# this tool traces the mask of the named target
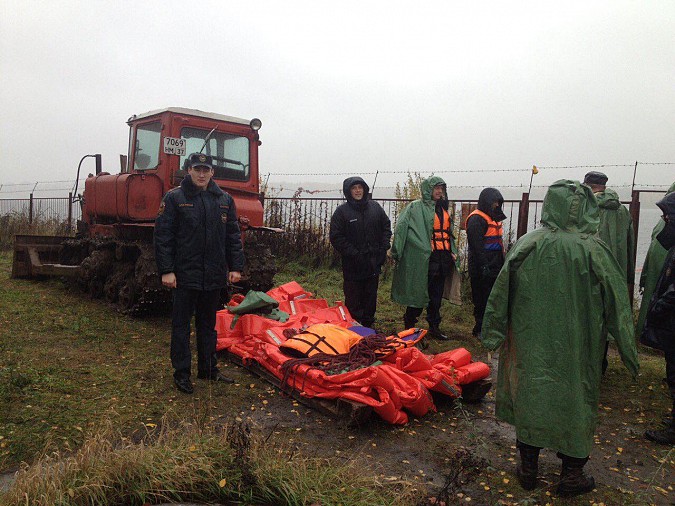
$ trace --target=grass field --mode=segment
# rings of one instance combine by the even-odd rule
[[[546,484],[529,494],[518,487],[513,472],[515,454],[513,430],[494,419],[494,402],[490,394],[481,405],[438,402],[438,412],[397,428],[375,421],[361,428],[347,428],[292,401],[246,371],[225,363],[221,369],[236,380],[235,385],[214,385],[197,380],[195,396],[180,395],[173,387],[169,357],[169,319],[166,314],[138,320],[118,314],[103,302],[90,300],[55,280],[40,282],[9,279],[10,255],[0,257],[0,470],[7,472],[23,467],[13,490],[0,499],[1,504],[21,504],[21,493],[29,490],[34,504],[87,504],[87,497],[97,504],[139,504],[164,500],[237,501],[252,504],[427,504],[430,496],[451,504],[662,504],[675,500],[671,478],[675,472],[674,451],[645,442],[641,433],[665,414],[670,403],[663,382],[664,360],[656,354],[640,353],[642,371],[639,383],[634,385],[614,352],[610,357],[610,370],[603,381],[599,428],[589,467],[598,482],[598,490],[579,499],[563,502],[552,495],[559,463],[554,455],[542,454],[541,472]],[[276,282],[296,280],[319,297],[332,301],[342,299],[340,272],[309,262],[286,262]],[[481,360],[489,360],[470,332],[473,323],[469,306],[457,307],[444,304],[442,329],[454,339],[448,343],[431,342],[427,353],[463,346]],[[380,290],[377,327],[386,332],[401,329],[402,308],[388,300],[390,280],[386,272]]]

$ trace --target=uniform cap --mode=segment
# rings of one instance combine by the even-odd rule
[[[595,171],[591,171],[586,174],[583,182],[586,184],[591,184],[604,185],[608,182],[608,177],[603,173]]]
[[[207,167],[211,170],[213,168],[212,163],[212,156],[201,153],[191,153],[188,158],[187,168],[191,168],[199,166]]]

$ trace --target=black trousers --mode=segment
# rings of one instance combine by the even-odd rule
[[[670,391],[673,404],[671,413],[673,422],[675,425],[675,349],[673,349],[664,351],[665,356],[666,366],[666,380]]]
[[[472,276],[470,279],[471,283],[472,299],[474,308],[473,311],[475,323],[472,333],[475,336],[481,333],[483,319],[488,299],[492,288],[497,278],[487,278],[480,276]]]
[[[354,319],[361,323],[364,327],[372,327],[375,317],[379,279],[379,276],[374,276],[364,280],[353,281],[343,280],[343,289],[345,296],[345,304]]]
[[[440,325],[441,319],[440,311],[446,276],[442,273],[428,276],[428,287],[429,302],[427,308],[427,313],[426,317],[429,327],[436,328]],[[404,318],[405,326],[409,328],[414,327],[419,317],[423,312],[423,308],[417,308],[408,306],[404,314]]]
[[[191,319],[194,313],[195,321],[198,361],[198,377],[207,378],[215,376],[218,372],[216,354],[216,333],[215,329],[216,313],[218,309],[220,290],[204,291],[176,288],[173,292],[172,327],[171,342],[171,358],[175,379],[189,378],[191,374],[190,327]]]

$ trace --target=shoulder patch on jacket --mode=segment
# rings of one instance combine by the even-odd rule
[[[160,204],[158,212],[158,216],[160,216],[164,213],[166,205],[164,200],[162,200]]]

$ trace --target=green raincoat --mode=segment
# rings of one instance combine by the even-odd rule
[[[621,204],[617,193],[609,188],[595,194],[600,209],[598,236],[608,245],[626,276],[628,286],[634,286],[635,271],[633,262],[635,251],[635,236],[632,221],[629,210]]]
[[[643,330],[648,307],[666,258],[667,252],[655,237],[663,230],[665,223],[661,217],[653,230],[651,236],[651,242],[645,258],[639,284],[640,288],[643,289],[640,310],[636,327],[636,336],[641,336]],[[673,183],[666,193],[666,195],[675,191],[675,183]]]
[[[625,285],[625,276],[608,248],[596,235],[599,210],[589,187],[576,181],[562,180],[554,183],[549,189],[542,208],[542,227],[523,236],[509,252],[488,300],[482,331],[482,343],[491,350],[501,346],[496,395],[496,416],[515,426],[517,439],[530,445],[552,449],[572,457],[585,458],[590,454],[596,425],[602,361],[607,330],[614,336],[623,362],[633,375],[637,375],[638,366],[628,294]]]
[[[432,198],[433,187],[445,183],[443,179],[437,176],[433,176],[421,182],[421,198],[410,203],[403,210],[397,220],[391,252],[391,256],[395,260],[391,296],[393,301],[406,306],[421,308],[426,307],[429,301],[427,285],[429,260],[432,251],[431,242],[435,211],[435,203]],[[446,277],[446,286],[444,297],[450,299],[454,303],[461,303],[459,295],[459,276],[456,271],[455,275]],[[455,231],[452,231],[451,244],[452,253],[458,254],[455,239]]]

